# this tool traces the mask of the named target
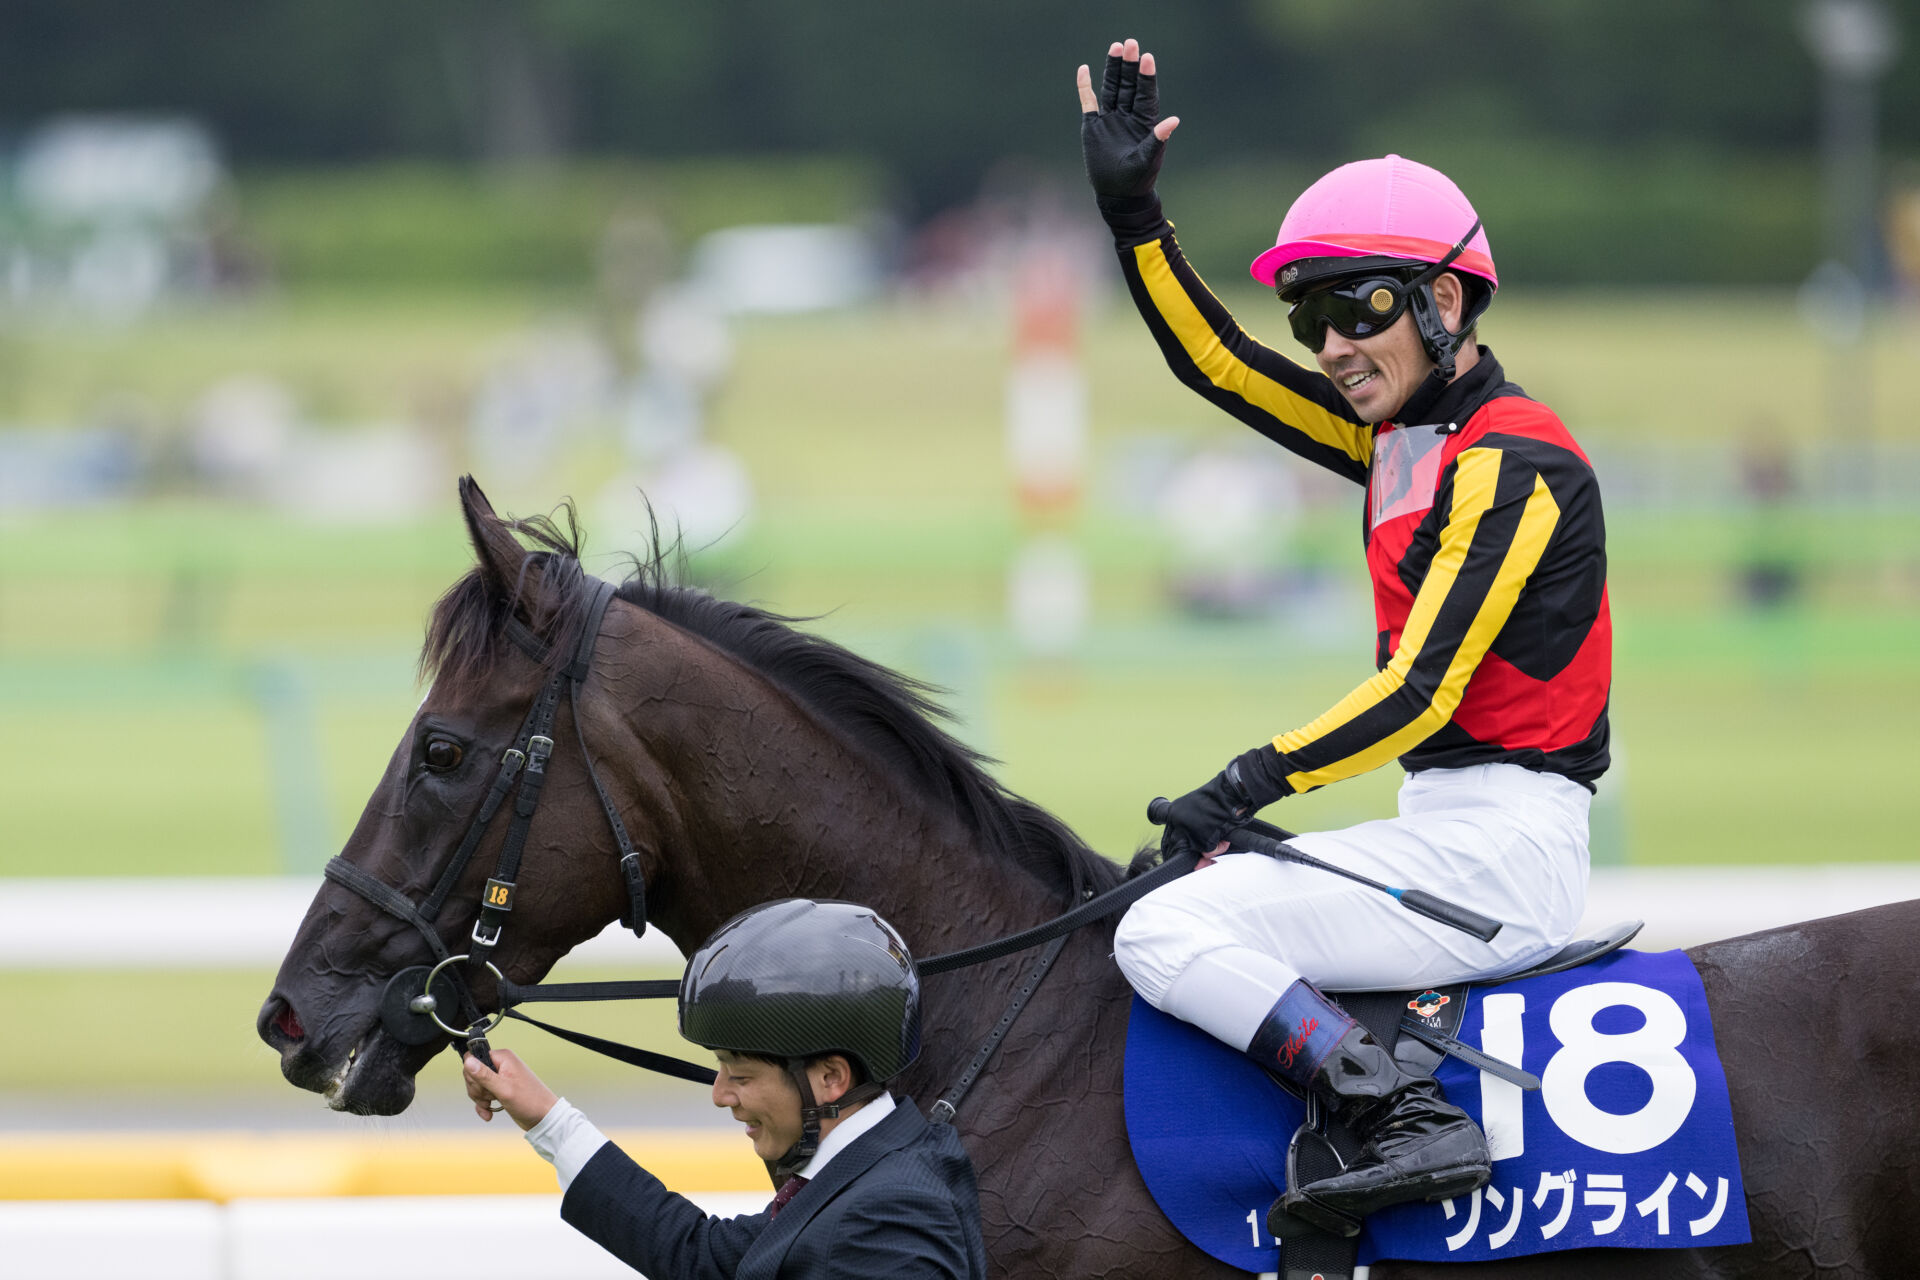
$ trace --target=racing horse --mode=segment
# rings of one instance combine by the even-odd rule
[[[674,584],[659,538],[601,614],[571,518],[502,519],[470,478],[461,482],[462,509],[478,562],[434,607],[420,661],[432,684],[342,852],[343,861],[418,901],[444,872],[529,708],[571,653],[588,655],[591,674],[557,710],[543,806],[529,828],[509,929],[492,958],[511,982],[536,983],[563,954],[619,917],[630,899],[612,826],[624,825],[644,878],[645,918],[687,953],[742,908],[789,895],[872,904],[925,956],[958,949],[1039,924],[1123,876],[1046,811],[1003,790],[974,753],[942,729],[929,689],[757,609]],[[1563,1252],[1482,1265],[1380,1262],[1372,1277],[1857,1277],[1920,1274],[1920,1043],[1913,941],[1920,933],[1919,901],[1697,947],[1739,1137],[1754,1242],[1715,1250]],[[997,1274],[1025,1277],[1206,1277],[1240,1275],[1187,1243],[1158,1212],[1129,1156],[1120,1079],[1131,992],[1111,961],[1112,919],[1074,933],[954,1121],[978,1168],[985,1239]],[[412,1101],[415,1073],[450,1041],[405,1045],[382,1029],[380,1002],[393,974],[431,961],[419,931],[331,877],[309,907],[256,1024],[289,1081],[348,1113],[397,1114]],[[1031,955],[1016,955],[927,979],[924,1053],[895,1088],[926,1103],[954,1080],[1030,969]],[[450,953],[465,951],[494,851],[509,837],[489,829],[436,924]],[[468,976],[480,1008],[497,994],[485,970]],[[551,657],[537,662],[512,637],[541,639]]]

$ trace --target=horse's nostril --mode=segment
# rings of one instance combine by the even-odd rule
[[[290,1004],[284,1004],[272,1020],[274,1027],[293,1040],[303,1039],[305,1034],[303,1026]]]

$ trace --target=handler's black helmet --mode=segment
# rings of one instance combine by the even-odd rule
[[[846,902],[787,899],[752,907],[723,924],[690,958],[679,992],[679,1030],[686,1039],[705,1047],[793,1061],[838,1052],[855,1061],[870,1082],[885,1082],[916,1060],[921,1046],[920,988],[912,957],[898,933],[871,909]]]

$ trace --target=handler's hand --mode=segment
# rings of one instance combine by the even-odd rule
[[[529,1129],[542,1120],[557,1101],[556,1097],[514,1053],[496,1047],[491,1051],[498,1070],[490,1070],[474,1056],[468,1055],[463,1058],[463,1071],[467,1093],[481,1119],[491,1121],[494,1113],[489,1104],[498,1099],[505,1111],[523,1131]]]
[[[1110,46],[1099,97],[1095,97],[1088,65],[1078,67],[1077,84],[1082,114],[1081,134],[1087,174],[1097,196],[1106,197],[1142,196],[1151,192],[1163,158],[1164,145],[1180,121],[1177,116],[1159,120],[1156,66],[1152,53],[1142,54],[1137,40],[1131,39]]]

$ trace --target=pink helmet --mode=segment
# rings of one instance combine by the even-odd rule
[[[1309,259],[1388,257],[1428,263],[1440,263],[1480,221],[1468,199],[1450,179],[1431,167],[1392,154],[1343,165],[1319,179],[1295,200],[1280,226],[1276,245],[1258,256],[1249,267],[1254,278],[1265,285],[1284,289],[1294,281],[1282,274],[1289,265]],[[1482,278],[1497,290],[1498,279],[1485,231],[1476,229],[1450,267]]]

